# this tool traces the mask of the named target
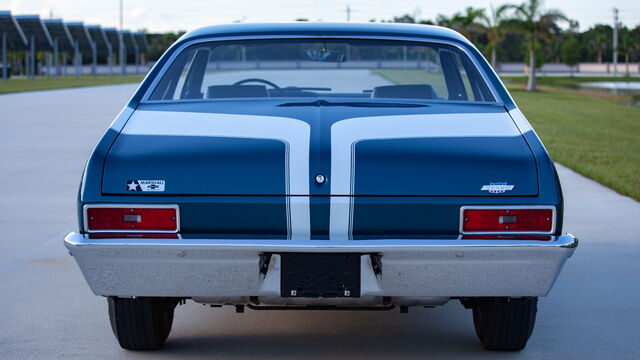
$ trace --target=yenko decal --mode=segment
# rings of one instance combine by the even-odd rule
[[[165,180],[128,180],[126,186],[127,184],[127,192],[135,191],[140,192],[140,191],[145,192],[163,192],[165,189]]]
[[[498,194],[499,193],[506,193],[504,192],[513,190],[514,186],[515,185],[509,185],[505,182],[499,182],[497,183],[490,183],[490,185],[483,185],[481,189],[479,190],[483,191],[487,191],[490,193]]]

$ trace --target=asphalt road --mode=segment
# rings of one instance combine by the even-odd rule
[[[436,309],[411,309],[409,314],[353,312],[258,312],[234,313],[232,308],[214,309],[190,302],[177,308],[173,330],[163,350],[149,353],[127,352],[118,346],[109,326],[106,300],[91,293],[72,257],[68,255],[62,243],[62,235],[76,227],[75,200],[82,169],[92,147],[135,89],[131,84],[106,87],[48,91],[0,96],[0,223],[2,230],[0,246],[0,359],[57,358],[101,359],[108,358],[192,358],[259,359],[338,358],[362,359],[412,358],[631,359],[640,358],[640,213],[640,204],[560,166],[566,201],[565,230],[577,235],[581,242],[574,256],[569,260],[550,295],[540,300],[536,327],[527,348],[519,353],[494,353],[484,351],[475,336],[470,312],[455,301]]]

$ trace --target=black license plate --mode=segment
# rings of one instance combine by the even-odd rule
[[[360,254],[348,253],[282,253],[281,258],[281,297],[310,297],[314,298],[325,297],[360,297]]]

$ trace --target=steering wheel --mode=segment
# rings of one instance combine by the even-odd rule
[[[255,82],[262,83],[272,87],[277,90],[282,90],[279,86],[274,83],[270,81],[258,78],[248,78],[236,82],[232,85],[242,85],[246,83]]]

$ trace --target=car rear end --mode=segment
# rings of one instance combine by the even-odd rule
[[[158,110],[156,105],[142,105],[129,119],[102,163],[101,193],[81,202],[82,230],[66,239],[96,294],[108,296],[176,296],[219,305],[229,302],[279,305],[317,303],[309,298],[333,294],[326,304],[379,305],[440,304],[452,297],[503,296],[546,296],[576,241],[571,235],[562,235],[562,198],[555,174],[541,167],[549,157],[537,158],[507,112],[492,106],[484,114],[457,104],[458,114],[448,115],[449,105],[432,105],[429,113],[338,119],[330,127],[331,140],[311,139],[309,124],[283,116],[220,114],[221,108],[195,114],[176,105],[170,111]],[[311,253],[355,253],[360,276],[354,284],[338,278],[333,283],[317,282],[318,290],[303,284],[290,285],[288,275],[281,272],[284,254]],[[229,124],[250,127],[265,126],[257,132],[268,137],[269,127],[277,128],[280,121],[285,128],[300,127],[295,136],[283,141],[220,131]],[[312,109],[323,120],[349,108]],[[304,161],[330,151],[330,167],[320,170],[324,162]],[[317,183],[316,174],[323,175],[324,183]],[[312,268],[300,271],[319,273]]]
[[[562,232],[563,196],[555,169],[544,147],[477,50],[465,40],[439,30],[430,36],[415,34],[410,41],[380,34],[377,25],[362,33],[353,26],[334,36],[307,35],[296,43],[298,62],[288,62],[264,49],[288,52],[291,33],[250,41],[197,35],[183,40],[169,51],[101,140],[87,164],[79,194],[79,230],[65,237],[65,245],[76,259],[94,294],[109,297],[114,332],[124,348],[152,348],[161,345],[169,331],[144,346],[130,345],[128,329],[117,333],[117,318],[128,317],[138,298],[151,308],[160,307],[165,318],[183,298],[214,305],[233,304],[240,309],[362,309],[375,310],[442,305],[454,297],[473,310],[476,330],[486,348],[523,349],[533,327],[537,297],[547,295],[578,239]],[[517,338],[492,328],[497,313],[517,320],[534,312],[533,321],[523,322]],[[361,67],[366,69],[365,88],[353,90],[341,85],[362,75]],[[318,79],[319,84],[277,84],[302,78]],[[417,73],[432,82],[427,85],[410,84]],[[387,52],[382,59],[369,54],[376,45]],[[341,70],[329,77],[317,68]],[[401,34],[417,28],[390,28]],[[320,25],[316,32],[328,31],[329,25]],[[415,66],[421,72],[405,72]],[[356,70],[342,71],[351,64]]]

